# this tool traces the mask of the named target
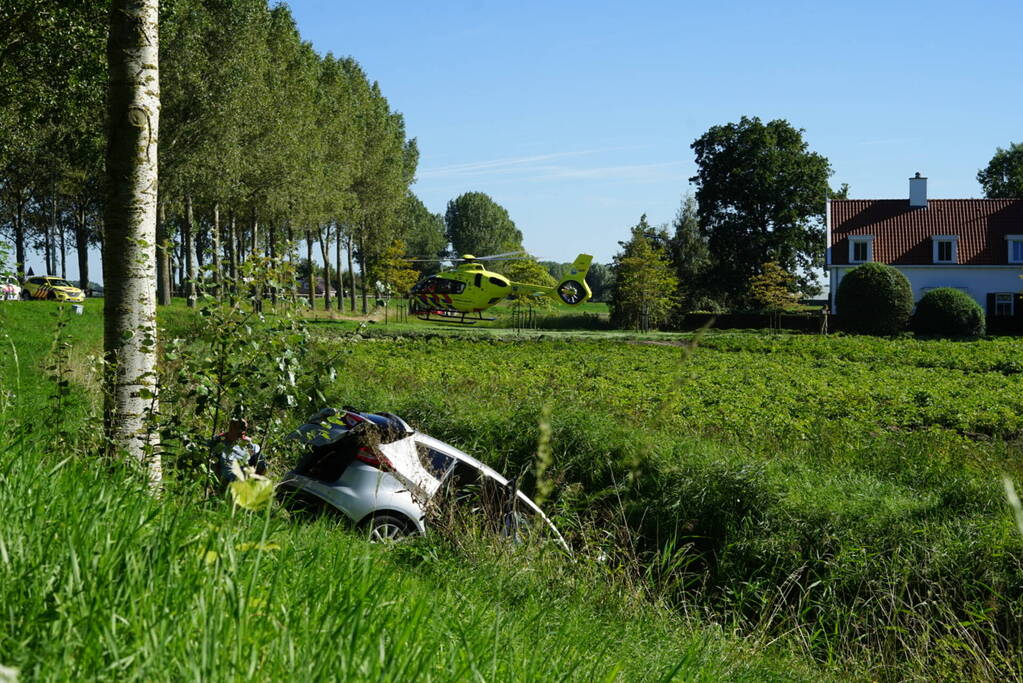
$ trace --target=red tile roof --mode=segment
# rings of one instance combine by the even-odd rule
[[[831,231],[832,265],[849,264],[848,235],[873,235],[873,259],[882,263],[903,265],[932,264],[932,235],[958,235],[958,263],[972,265],[1008,265],[1008,246],[1004,237],[1009,234],[1023,234],[1023,199],[931,199],[927,207],[911,208],[908,199],[888,200],[831,200]]]

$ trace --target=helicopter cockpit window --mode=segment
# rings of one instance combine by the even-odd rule
[[[435,278],[432,282],[435,288],[431,290],[431,293],[444,294],[461,294],[465,287],[465,283],[459,281],[442,278]]]
[[[502,287],[504,287],[508,285],[502,280],[498,278],[494,277],[490,277],[489,280],[492,284]]]
[[[481,287],[482,278],[482,274],[475,274],[474,284],[477,288]]]

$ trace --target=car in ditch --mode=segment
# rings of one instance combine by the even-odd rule
[[[567,543],[544,512],[511,481],[477,459],[451,445],[416,430],[396,415],[327,408],[316,414],[287,437],[299,446],[301,456],[295,468],[286,474],[277,489],[286,506],[337,510],[365,531],[372,541],[396,540],[406,536],[426,533],[433,519],[440,519],[458,508],[482,515],[486,524],[507,538],[518,539],[534,534],[545,535],[567,551]]]

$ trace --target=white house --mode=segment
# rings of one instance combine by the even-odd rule
[[[917,175],[910,179],[909,199],[876,200],[828,200],[826,211],[827,244],[826,261],[832,298],[832,312],[840,314],[834,305],[834,296],[844,275],[857,265],[871,261],[878,261],[892,266],[904,274],[911,284],[916,301],[929,290],[940,287],[953,287],[964,291],[977,301],[989,316],[1023,317],[1023,279],[1023,199],[927,199],[927,178]]]

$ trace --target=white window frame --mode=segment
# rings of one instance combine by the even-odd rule
[[[1013,317],[1015,314],[1014,305],[1015,301],[1015,297],[1014,293],[1008,292],[995,292],[994,309],[990,314],[995,316],[999,315],[998,313],[999,297],[1007,298],[1009,308],[1009,312],[1005,317]],[[1005,303],[1004,298],[1002,303]]]
[[[874,261],[873,250],[874,235],[856,235],[854,236],[849,236],[849,264],[856,264],[870,262]],[[858,243],[866,243],[867,256],[866,260],[859,260],[855,259],[855,245]]]
[[[1018,264],[1023,263],[1023,259],[1014,259],[1013,256],[1014,243],[1018,242],[1023,244],[1023,234],[1010,234],[1005,237],[1007,244],[1007,262],[1011,264]]]
[[[936,264],[958,264],[958,235],[934,235],[932,238],[932,262]],[[943,260],[939,260],[939,245],[945,242],[951,242],[951,259]]]

